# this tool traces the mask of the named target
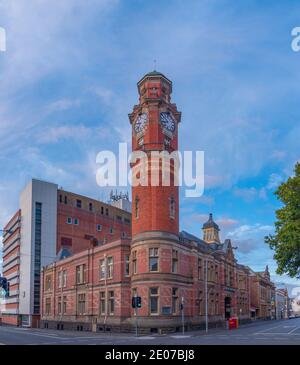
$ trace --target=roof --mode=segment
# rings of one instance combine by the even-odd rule
[[[210,246],[208,243],[201,239],[185,231],[181,231],[180,233],[180,237],[189,241],[192,241],[198,244],[198,246],[199,246],[206,251],[208,251]]]
[[[227,238],[224,243],[219,243],[215,242],[209,243],[185,231],[181,231],[180,233],[180,237],[189,241],[193,241],[194,242],[206,252],[211,251],[221,251],[225,253],[226,253],[229,246],[231,246],[231,241]]]
[[[212,212],[211,214],[210,212],[208,221],[203,224],[203,229],[212,228],[214,228],[218,230],[219,231],[220,229],[218,225],[214,222]]]
[[[72,254],[67,248],[62,248],[58,253],[56,258],[57,260],[58,261],[69,257],[73,255]]]
[[[155,70],[152,71],[146,74],[142,77],[138,83],[138,84],[142,81],[147,77],[162,77],[172,84],[172,82],[163,74],[162,73]]]

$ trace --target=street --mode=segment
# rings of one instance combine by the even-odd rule
[[[243,326],[235,330],[216,329],[209,330],[208,335],[203,331],[195,331],[187,332],[183,335],[179,333],[164,335],[158,335],[140,336],[137,338],[132,334],[121,334],[82,332],[61,331],[40,329],[35,329],[19,328],[4,326],[0,326],[0,345],[286,345],[300,345],[300,318],[294,318],[296,319],[272,321],[259,321]]]

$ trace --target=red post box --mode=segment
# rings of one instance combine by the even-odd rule
[[[228,321],[228,326],[229,330],[233,329],[237,329],[238,327],[238,318],[236,317],[230,317]]]

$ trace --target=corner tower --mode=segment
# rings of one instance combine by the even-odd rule
[[[159,152],[166,151],[170,153],[178,150],[178,128],[181,118],[181,113],[177,111],[176,104],[171,103],[172,82],[160,72],[154,71],[147,74],[138,82],[139,104],[134,106],[133,111],[129,116],[130,122],[132,126],[132,151],[144,151],[148,158],[148,169],[153,171],[154,166],[154,162],[151,156],[152,151]],[[147,186],[136,186],[132,188],[132,216],[132,234],[133,238],[138,235],[147,232],[167,232],[178,236],[179,232],[178,212],[179,202],[178,186],[174,185],[174,178],[172,174],[172,159],[171,162],[171,177],[169,186],[164,186],[160,177],[158,186],[151,186],[151,174],[148,170],[148,182]],[[159,167],[159,172],[161,176],[161,161]]]

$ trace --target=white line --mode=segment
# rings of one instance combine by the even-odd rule
[[[295,331],[300,328],[300,327],[296,327],[296,328],[289,332],[287,333],[289,334],[293,333]]]
[[[267,331],[277,328],[282,327],[281,324],[280,326],[276,326],[268,328],[265,328],[264,330],[257,332],[257,334],[260,333],[265,333],[265,331]]]
[[[290,333],[285,332],[287,333],[266,333],[258,332],[260,333],[255,333],[252,335],[259,335],[257,334],[262,335],[272,335],[270,336],[277,335],[281,335],[288,336]],[[300,333],[298,334],[294,334],[294,336],[298,336],[299,335],[300,337]]]

